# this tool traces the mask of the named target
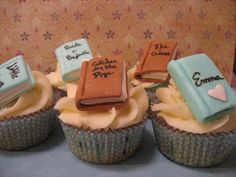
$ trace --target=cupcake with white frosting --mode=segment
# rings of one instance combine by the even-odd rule
[[[189,166],[198,167],[209,167],[220,163],[229,157],[236,143],[236,117],[235,113],[227,114],[218,119],[204,123],[199,122],[192,113],[178,89],[173,80],[171,79],[167,88],[157,88],[156,95],[160,100],[160,102],[156,103],[152,106],[152,120],[156,141],[160,152],[168,158],[178,163]]]
[[[2,106],[0,110],[0,149],[11,150],[19,150],[27,148],[38,144],[45,140],[53,130],[55,119],[55,112],[53,109],[53,91],[51,86],[46,76],[42,73],[37,71],[32,71],[33,75],[36,81],[35,86],[29,91],[21,95],[17,98],[6,105]]]
[[[195,54],[197,55],[188,56],[177,60],[173,60],[168,63],[167,69],[171,76],[171,79],[167,88],[159,88],[156,93],[161,102],[152,106],[153,116],[153,126],[158,147],[163,154],[168,158],[178,163],[189,166],[198,167],[209,167],[220,163],[229,157],[231,152],[236,144],[236,126],[235,122],[236,117],[234,112],[236,107],[236,96],[234,91],[225,79],[223,75],[218,69],[209,57],[205,54]]]
[[[75,96],[77,85],[71,84],[66,84],[67,96],[60,99],[55,106],[55,109],[60,112],[59,118],[65,134],[67,141],[72,152],[78,157],[83,160],[95,163],[115,163],[124,160],[136,152],[141,142],[146,120],[145,115],[148,105],[148,99],[144,89],[140,86],[129,89],[129,103],[127,106],[119,108],[113,108],[109,110],[97,111],[80,111],[76,108],[75,101]]]

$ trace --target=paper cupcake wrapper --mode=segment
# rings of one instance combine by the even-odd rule
[[[192,133],[180,130],[168,125],[164,119],[153,114],[152,116],[152,120],[155,137],[157,145],[161,153],[169,159],[180,164],[193,167],[210,167],[218,164],[222,162],[228,158],[236,143],[236,131],[232,131],[219,133],[206,133],[202,134]]]
[[[133,155],[140,145],[142,139],[145,126],[146,120],[140,123],[129,127],[116,130],[105,131],[103,130],[99,131],[85,130],[68,125],[60,121],[66,137],[67,141],[72,152],[79,158],[86,161],[94,163],[102,164],[106,164],[115,163],[124,160],[130,156]]]
[[[153,88],[145,88],[145,90],[147,94],[149,101],[149,105],[153,103],[155,103],[159,102],[158,96],[157,98],[156,95],[156,88],[155,87]]]
[[[26,115],[24,116],[12,117],[8,119],[0,120],[0,149],[7,150],[21,150],[38,144],[45,140],[50,134],[52,132],[54,125],[56,113],[53,109],[51,105],[50,107],[44,110],[39,111],[32,114]]]
[[[160,102],[159,98],[156,95],[156,90],[161,87],[165,87],[166,85],[166,83],[161,83],[163,84],[154,84],[153,86],[145,88],[146,93],[147,93],[149,105],[147,111],[146,111],[148,116],[149,115],[150,115],[152,111],[151,108],[151,106]]]
[[[65,97],[67,95],[66,92],[66,91],[59,89],[55,87],[53,87],[53,103],[56,103],[61,97]]]

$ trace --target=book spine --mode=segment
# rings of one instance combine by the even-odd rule
[[[198,118],[201,122],[204,121],[204,118],[209,116],[208,115],[210,114],[209,111],[207,104],[198,92],[193,83],[188,75],[189,75],[185,70],[185,68],[181,66],[181,64],[174,60],[170,62],[168,66],[168,69],[172,78],[176,81],[176,84],[180,91],[183,96],[184,96],[185,100],[189,106],[190,109],[194,116]]]
[[[64,59],[63,53],[61,51],[61,47],[57,48],[55,52],[56,56],[57,59],[60,64],[60,66],[62,77],[66,72],[66,65]]]
[[[82,64],[81,74],[78,87],[79,92],[76,93],[78,93],[78,97],[82,99],[84,96],[86,82],[88,79],[87,80],[86,75],[88,67],[89,62],[88,61],[84,61]]]
[[[145,55],[143,59],[144,60],[141,60],[142,63],[141,64],[140,71],[143,72],[143,67],[144,67],[147,60],[148,55],[152,46],[153,42],[150,42],[148,46],[145,51],[146,51]]]

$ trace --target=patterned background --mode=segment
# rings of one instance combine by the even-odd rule
[[[179,50],[178,57],[205,52],[212,58],[224,74],[228,80],[230,80],[235,50],[236,24],[236,0],[165,0],[167,1],[157,0],[54,0],[0,0],[0,63],[1,63],[16,55],[23,54],[32,68],[47,73],[55,69],[56,65],[56,61],[54,52],[56,48],[65,42],[83,37],[88,39],[94,55],[123,55],[130,67],[143,55],[143,50],[145,42],[151,39],[165,38],[177,40]]]

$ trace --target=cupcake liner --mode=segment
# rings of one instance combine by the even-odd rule
[[[56,103],[61,97],[65,97],[67,95],[66,92],[66,91],[59,89],[55,87],[53,87],[53,103]]]
[[[149,102],[149,106],[147,112],[149,115],[151,112],[151,107],[152,105],[160,102],[159,98],[156,95],[156,90],[159,88],[163,87],[167,87],[168,85],[168,83],[166,82],[162,82],[164,83],[158,83],[146,88],[145,89],[146,92],[148,97]]]
[[[230,155],[231,151],[232,151],[236,144],[236,131],[232,131],[216,133],[203,133],[205,134],[192,133],[180,130],[169,125],[166,122],[162,117],[157,117],[153,112],[152,116],[152,120],[155,137],[157,145],[161,153],[169,159],[180,164],[193,167],[210,167],[218,164],[222,162],[227,159]]]
[[[66,137],[67,141],[72,152],[79,158],[86,161],[94,163],[102,164],[106,164],[115,163],[124,160],[130,156],[133,155],[140,145],[142,139],[146,121],[146,119],[140,123],[125,128],[114,130],[107,130],[109,131],[101,130],[102,131],[85,130],[71,126],[60,121]]]
[[[49,135],[52,132],[54,125],[56,113],[53,109],[51,105],[50,107],[44,110],[41,110],[31,114],[27,115],[8,118],[9,119],[0,120],[0,149],[7,150],[21,150],[38,144],[45,140]]]
[[[147,93],[149,105],[147,110],[146,112],[148,116],[152,111],[151,110],[151,106],[155,103],[156,103],[160,102],[158,97],[156,95],[156,89],[161,86],[158,85],[156,85],[151,87],[145,88],[146,93]]]

